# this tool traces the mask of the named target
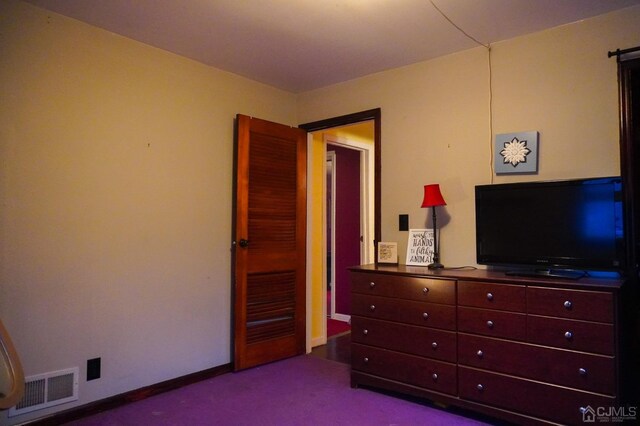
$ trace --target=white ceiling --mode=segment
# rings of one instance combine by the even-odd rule
[[[488,44],[591,17],[640,3],[640,0],[25,0],[30,3],[130,38],[263,83],[296,93],[318,88],[381,71],[422,61],[477,46],[476,42],[464,35],[452,22],[482,44]]]

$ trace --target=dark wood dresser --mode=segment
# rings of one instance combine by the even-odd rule
[[[549,278],[507,277],[504,273],[481,270],[429,270],[424,267],[367,265],[351,268],[352,300],[352,386],[369,386],[426,398],[439,403],[453,405],[521,424],[551,423],[582,424],[591,409],[616,406],[618,402],[618,371],[617,314],[620,280],[583,278],[579,280],[562,280]]]

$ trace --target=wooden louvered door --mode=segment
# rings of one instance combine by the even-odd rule
[[[306,215],[306,134],[304,130],[245,116],[237,115],[237,140],[234,254],[234,370],[239,370],[304,353],[305,348]]]

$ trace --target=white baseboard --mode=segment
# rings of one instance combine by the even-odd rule
[[[334,313],[333,315],[332,313],[331,319],[337,320],[339,321],[346,322],[350,323],[350,315]]]

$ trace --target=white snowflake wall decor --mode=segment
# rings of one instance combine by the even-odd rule
[[[506,174],[510,173],[527,174],[537,173],[538,169],[538,151],[539,133],[536,131],[502,134],[496,135],[495,141],[494,158],[494,166],[496,174]]]

